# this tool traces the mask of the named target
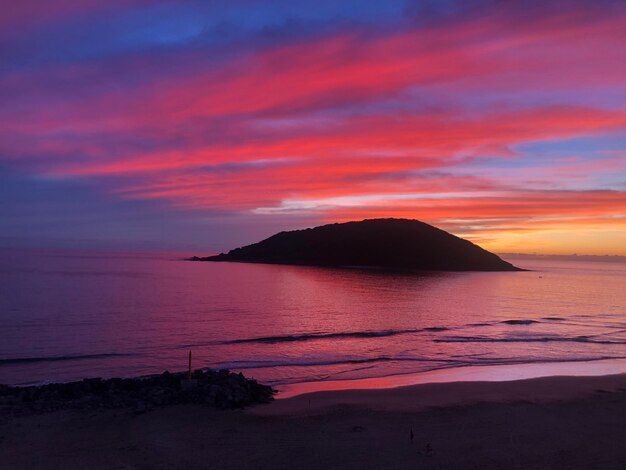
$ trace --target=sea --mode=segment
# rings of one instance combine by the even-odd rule
[[[186,370],[190,350],[193,368],[230,369],[285,390],[300,384],[314,384],[313,389],[337,388],[337,384],[377,382],[386,378],[412,378],[397,383],[420,382],[420,378],[443,374],[452,381],[466,371],[523,370],[533,365],[550,365],[550,374],[626,372],[626,263],[548,259],[544,258],[505,258],[528,271],[514,272],[435,272],[403,273],[374,270],[186,261],[181,253],[101,253],[62,251],[18,251],[0,250],[0,384],[25,385],[78,380],[89,377],[131,377]]]

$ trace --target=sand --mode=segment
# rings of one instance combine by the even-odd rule
[[[129,411],[61,411],[42,415],[16,418],[0,424],[0,468],[15,469],[120,468],[313,469],[415,468],[510,469],[545,468],[626,468],[626,375],[595,377],[554,377],[506,382],[464,382],[417,385],[391,389],[318,392],[286,399],[240,411],[217,411],[201,406],[189,405],[164,408],[137,415]]]

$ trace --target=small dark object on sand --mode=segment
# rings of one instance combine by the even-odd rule
[[[424,455],[425,456],[430,457],[434,456],[434,450],[429,442],[424,448],[424,450],[419,452],[420,455]]]

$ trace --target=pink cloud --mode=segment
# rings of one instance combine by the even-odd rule
[[[577,2],[569,9],[547,9],[544,15],[515,17],[503,2],[488,15],[420,28],[370,31],[353,29],[261,48],[252,47],[215,58],[210,48],[198,47],[155,56],[138,53],[68,65],[52,65],[38,71],[20,70],[0,78],[0,95],[6,104],[0,111],[0,152],[7,164],[48,177],[106,180],[114,198],[161,199],[174,206],[244,212],[266,207],[280,210],[287,201],[324,201],[347,198],[358,203],[343,207],[313,203],[311,211],[322,211],[332,218],[356,218],[364,216],[405,215],[442,223],[459,216],[481,220],[514,217],[517,225],[537,226],[532,217],[551,217],[563,224],[572,219],[613,223],[610,215],[624,213],[624,192],[564,192],[565,181],[608,168],[619,169],[619,158],[608,161],[584,161],[577,165],[550,164],[556,190],[531,192],[519,186],[533,174],[532,168],[504,182],[494,180],[495,172],[470,176],[454,175],[452,170],[478,158],[519,159],[518,144],[625,132],[626,105],[615,101],[589,106],[566,102],[524,103],[518,95],[539,91],[551,96],[567,92],[582,96],[601,94],[611,89],[626,94],[626,16],[604,15]],[[34,1],[10,7],[0,25],[45,21]],[[53,15],[61,16],[107,8],[102,2],[64,0]],[[505,97],[485,104],[469,105],[465,102],[498,92]],[[405,194],[449,196],[414,199],[391,197]],[[464,198],[463,193],[481,192],[480,196]]]

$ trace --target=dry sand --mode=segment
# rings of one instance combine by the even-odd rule
[[[241,411],[217,411],[201,406],[174,406],[136,415],[129,411],[61,412],[12,419],[0,424],[0,468],[14,469],[27,468],[102,468],[111,469],[134,468],[296,469],[379,469],[450,468],[476,469],[581,468],[626,468],[626,375],[596,377],[553,377],[510,382],[466,382],[418,385],[392,389],[319,392],[287,399]]]

